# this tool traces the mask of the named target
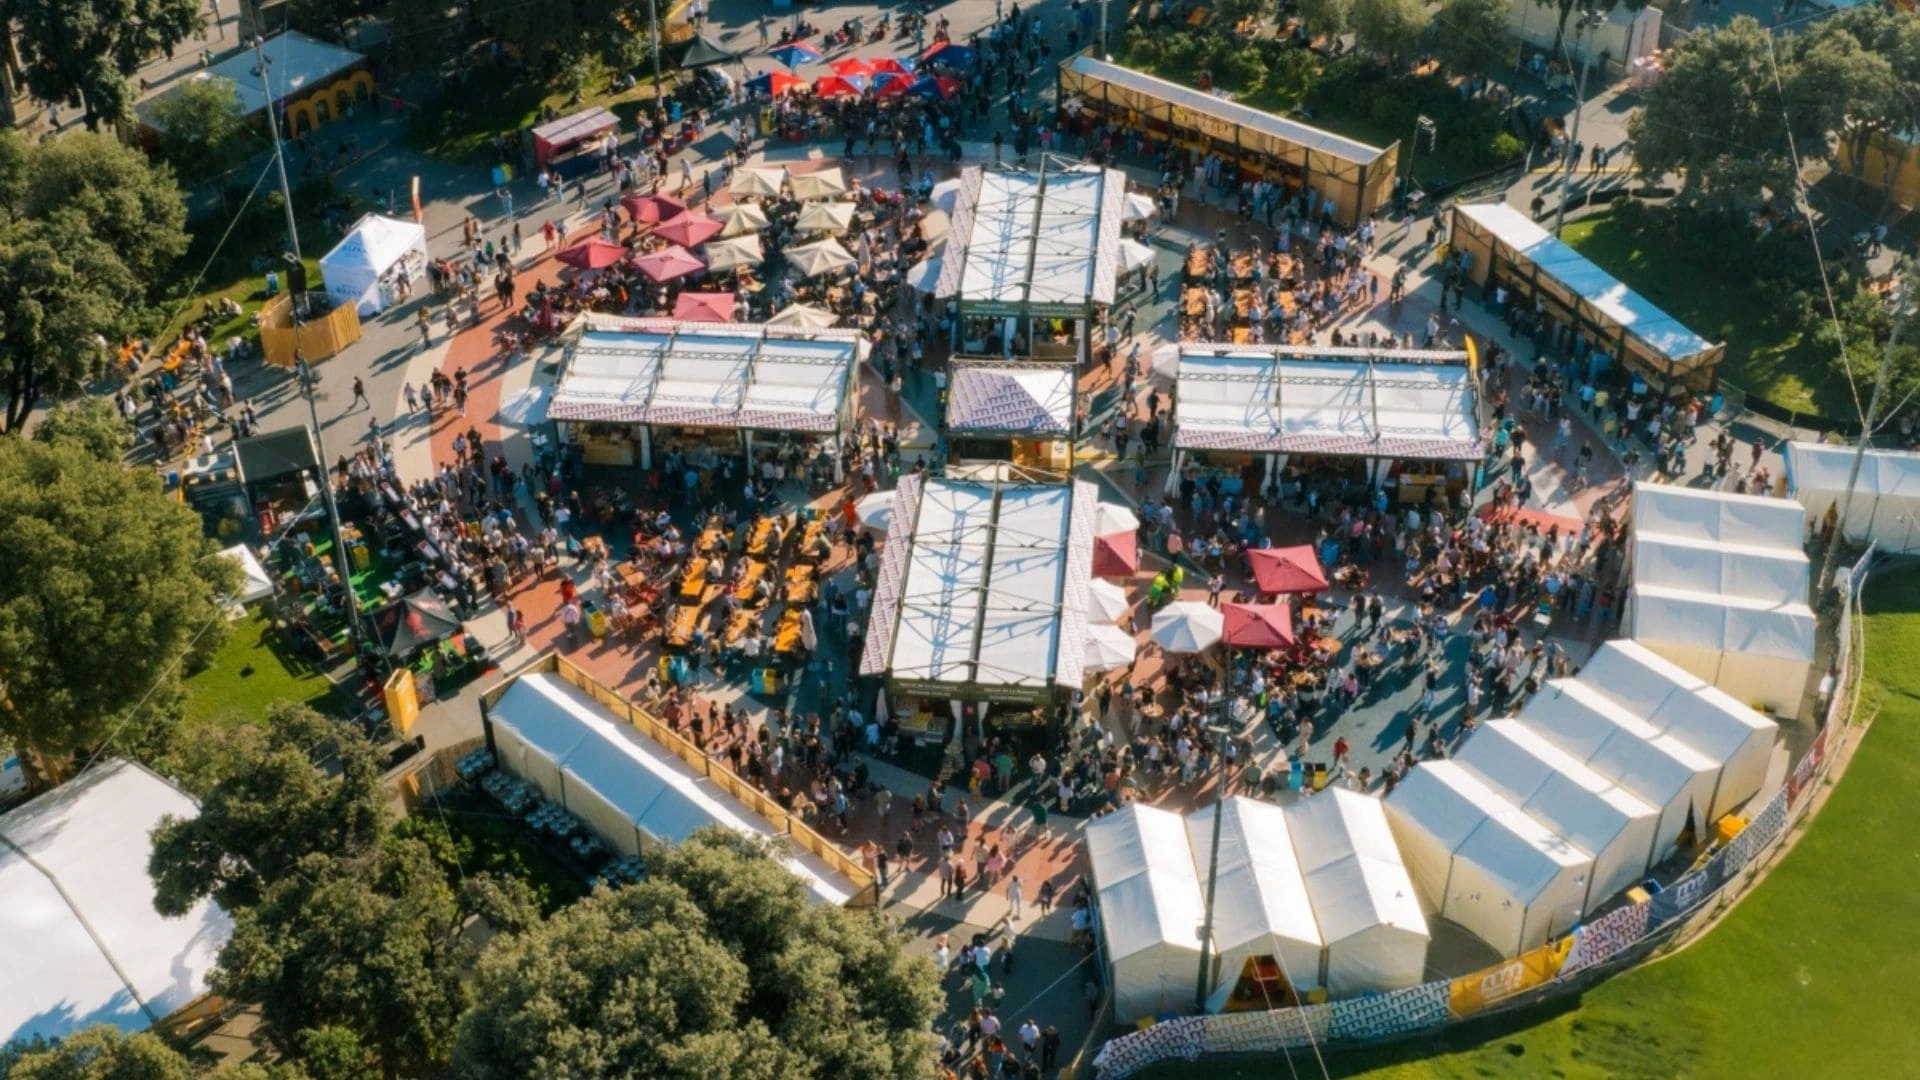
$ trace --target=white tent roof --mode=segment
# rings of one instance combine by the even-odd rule
[[[1302,992],[1320,984],[1321,937],[1313,907],[1288,832],[1286,814],[1279,806],[1239,795],[1189,814],[1185,820],[1198,878],[1204,878],[1211,849],[1214,814],[1224,807],[1215,880],[1214,944],[1221,958],[1220,983],[1228,992],[1237,983],[1247,958],[1277,956],[1294,989]]]
[[[1635,534],[1655,533],[1674,538],[1710,543],[1732,543],[1754,548],[1774,548],[1803,553],[1805,510],[1791,500],[1682,487],[1642,481],[1633,488],[1632,523]]]
[[[246,544],[238,544],[220,551],[222,556],[232,560],[241,567],[243,576],[237,599],[242,603],[251,603],[272,595],[274,591],[273,580],[251,549]]]
[[[659,842],[680,842],[703,825],[716,825],[756,839],[779,836],[774,826],[665,749],[611,716],[591,698],[554,674],[522,675],[487,712],[502,768],[524,775],[552,799],[556,795],[539,776],[522,772],[522,763],[551,763],[557,776],[558,800],[620,851],[637,851],[637,833]],[[810,853],[799,851],[780,860],[819,901],[842,905],[855,895],[854,883]]]
[[[0,817],[0,927],[10,945],[0,951],[0,1043],[40,1036],[58,1038],[100,1022],[128,1031],[143,1030],[192,1003],[206,992],[208,977],[232,928],[228,915],[210,900],[203,900],[180,919],[163,918],[154,909],[155,889],[148,875],[152,831],[164,817],[194,818],[199,808],[186,794],[135,764],[118,760],[104,763]]]
[[[1039,172],[971,167],[963,170],[938,295],[958,295],[964,309],[981,313],[1078,314],[1090,303],[1110,304],[1114,301],[1125,178],[1119,171],[1086,164],[1066,164],[1044,156]]]
[[[1047,365],[1022,361],[1007,363],[954,362],[946,412],[947,430],[962,434],[999,434],[1043,438],[1061,438],[1071,434],[1076,393],[1075,370],[1072,365]]]
[[[1286,808],[1286,824],[1326,950],[1326,981],[1329,994],[1339,998],[1362,992],[1380,992],[1417,985],[1424,975],[1429,932],[1413,885],[1379,799],[1339,787],[1331,787]]]
[[[1904,451],[1869,449],[1864,456],[1842,533],[1857,544],[1872,540],[1894,552],[1907,552],[1919,546],[1920,524],[1920,454]],[[1814,520],[1818,521],[1844,501],[1855,448],[1793,441],[1786,450],[1786,471],[1791,494]]]
[[[1591,909],[1641,878],[1650,866],[1659,820],[1659,809],[1595,772],[1526,724],[1509,718],[1482,724],[1453,758],[1570,843],[1594,855],[1595,865],[1584,902]]]
[[[288,31],[268,39],[261,50],[269,60],[267,78],[278,101],[299,97],[359,63],[365,58],[360,54],[295,31]],[[204,70],[192,73],[188,81],[218,79],[234,83],[242,116],[250,116],[264,107],[266,98],[254,50],[242,49]],[[151,105],[169,94],[162,93],[138,107],[142,118],[151,124]]]
[[[1809,596],[1810,561],[1802,550],[1724,541],[1717,542],[1641,530],[1634,531],[1633,582],[1645,586],[1658,586],[1769,601],[1796,600],[1803,602]]]
[[[1173,1008],[1183,1011],[1190,1005],[1200,950],[1199,930],[1204,916],[1203,898],[1183,819],[1173,812],[1134,802],[1114,813],[1089,820],[1084,834],[1094,887],[1117,1017],[1123,1024]]]
[[[373,214],[364,215],[347,236],[319,261],[323,278],[331,267],[377,275],[395,264],[410,250],[425,249],[426,231],[421,224]]]
[[[1691,649],[1773,658],[1805,666],[1814,660],[1816,621],[1812,611],[1803,600],[1775,601],[1726,596],[1698,590],[1637,584],[1629,591],[1633,605],[1632,638],[1657,647],[1664,643]]]
[[[1345,454],[1424,458],[1477,459],[1481,454],[1478,414],[1471,371],[1464,352],[1429,350],[1377,351],[1346,347],[1209,345],[1181,344],[1177,377],[1177,446],[1184,448]]]

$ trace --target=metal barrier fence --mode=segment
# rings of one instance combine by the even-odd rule
[[[1875,551],[1871,548],[1848,572],[1835,579],[1841,605],[1835,688],[1818,735],[1781,787],[1732,841],[1648,900],[1617,908],[1575,929],[1568,937],[1477,973],[1381,994],[1282,1010],[1178,1018],[1108,1041],[1092,1061],[1101,1080],[1121,1080],[1162,1061],[1198,1059],[1202,1054],[1265,1053],[1381,1042],[1407,1037],[1457,1021],[1531,1006],[1568,993],[1577,993],[1641,961],[1672,940],[1700,914],[1752,884],[1762,863],[1810,806],[1812,794],[1837,758],[1858,684],[1853,665],[1854,613]]]

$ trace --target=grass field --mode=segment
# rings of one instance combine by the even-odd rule
[[[188,725],[209,724],[262,723],[268,706],[285,700],[324,708],[334,691],[325,677],[294,660],[284,660],[278,650],[268,621],[256,612],[250,612],[232,626],[230,635],[209,667],[184,681],[186,699],[184,720]]]
[[[1843,779],[1792,851],[1731,914],[1694,945],[1658,963],[1614,977],[1583,996],[1532,1012],[1459,1026],[1434,1037],[1328,1058],[1329,1074],[1399,1080],[1417,1078],[1872,1076],[1920,1076],[1920,926],[1920,897],[1913,884],[1920,861],[1920,645],[1920,566],[1873,577],[1866,591],[1868,683],[1861,715],[1878,714]],[[1284,1062],[1244,1065],[1209,1063],[1150,1071],[1151,1080],[1249,1080],[1288,1075]],[[1296,1054],[1293,1064],[1301,1076],[1318,1075],[1318,1066]]]

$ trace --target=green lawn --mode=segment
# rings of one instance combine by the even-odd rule
[[[229,724],[262,722],[268,707],[283,700],[324,708],[334,692],[324,675],[305,666],[299,659],[282,653],[267,620],[254,610],[232,625],[230,635],[208,668],[185,680],[185,724],[189,729],[204,723]]]
[[[1532,1012],[1449,1029],[1440,1036],[1333,1056],[1327,1063],[1331,1074],[1396,1080],[1435,1077],[1828,1077],[1913,1076],[1920,1066],[1920,931],[1920,896],[1913,886],[1920,856],[1920,631],[1920,567],[1874,577],[1867,591],[1868,684],[1861,715],[1880,710],[1843,781],[1786,858],[1711,932],[1677,955],[1608,980],[1580,998]],[[1228,1080],[1283,1075],[1272,1060],[1256,1064],[1164,1068],[1147,1074],[1155,1080]],[[1303,1074],[1318,1069],[1296,1060]]]
[[[1832,361],[1803,346],[1799,328],[1788,313],[1757,301],[1746,284],[1732,285],[1720,274],[1710,253],[1694,253],[1678,244],[1650,251],[1609,213],[1567,223],[1561,239],[1703,337],[1728,345],[1719,369],[1720,378],[1759,398],[1802,414],[1847,415],[1852,405],[1843,380],[1832,379]]]

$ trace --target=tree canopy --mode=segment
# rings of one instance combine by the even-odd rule
[[[1509,44],[1507,27],[1508,5],[1498,0],[1446,0],[1432,19],[1432,45],[1434,53],[1451,72],[1466,75],[1492,70],[1502,61]]]
[[[161,148],[168,160],[177,166],[217,173],[235,157],[234,137],[245,129],[238,89],[231,81],[217,77],[188,81],[153,102],[150,119],[159,131]]]
[[[3,9],[17,32],[16,43],[27,86],[37,97],[58,102],[85,101],[87,126],[131,120],[134,97],[127,81],[154,52],[171,53],[202,25],[202,0],[5,0]]]
[[[1431,18],[1424,0],[1351,0],[1350,18],[1356,43],[1363,49],[1378,56],[1391,59],[1400,57],[1413,48],[1427,28]]]
[[[218,600],[237,586],[239,571],[229,560],[215,558],[194,511],[164,495],[157,476],[102,459],[74,441],[40,442],[0,438],[0,552],[5,552],[6,572],[0,576],[0,727],[40,767],[58,771],[70,755],[96,748],[144,695],[171,687],[186,662],[216,649],[227,631]]]
[[[48,412],[34,429],[33,439],[44,444],[67,442],[75,444],[92,456],[104,461],[119,462],[133,444],[133,430],[121,415],[111,399],[89,396],[63,403]]]
[[[932,1069],[931,1023],[938,999],[937,979],[927,959],[908,953],[902,932],[881,920],[812,902],[796,879],[755,844],[734,834],[708,830],[651,858],[645,883],[617,890],[602,890],[519,935],[498,939],[482,958],[474,981],[475,1004],[461,1021],[453,1059],[455,1074],[480,1080],[534,1075],[759,1078],[847,1076],[917,1080]]]

